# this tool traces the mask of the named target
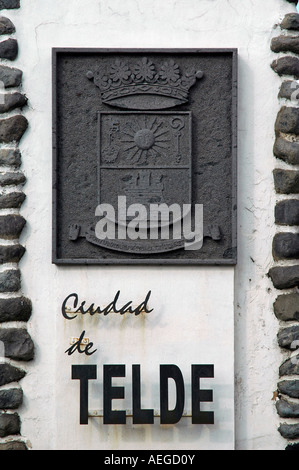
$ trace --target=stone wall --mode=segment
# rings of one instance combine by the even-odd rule
[[[275,210],[275,223],[277,227],[277,232],[274,237],[272,246],[274,264],[268,273],[275,288],[281,291],[274,304],[274,312],[280,323],[280,329],[278,333],[278,343],[283,352],[284,360],[280,367],[276,406],[278,414],[282,419],[279,429],[280,434],[288,441],[286,450],[299,450],[299,356],[298,352],[299,342],[299,267],[298,263],[299,255],[299,236],[298,232],[299,218],[299,169],[299,85],[297,81],[299,77],[299,13],[290,13],[285,16],[280,25],[280,35],[272,39],[271,48],[273,52],[279,54],[278,58],[273,61],[272,68],[282,79],[278,97],[281,103],[281,108],[277,116],[275,127],[275,133],[274,154],[277,159],[276,167],[273,172],[274,182],[277,199]],[[297,4],[297,1],[287,0],[291,3]]]
[[[19,382],[26,375],[24,364],[34,358],[34,346],[31,338],[26,329],[26,325],[31,315],[31,301],[22,295],[21,274],[19,267],[19,263],[25,252],[25,248],[20,244],[19,240],[26,222],[20,213],[22,205],[26,197],[23,188],[26,182],[26,178],[22,170],[22,158],[19,148],[19,143],[28,126],[27,119],[21,114],[22,108],[27,105],[27,98],[22,89],[22,71],[11,66],[18,55],[18,40],[14,37],[17,33],[14,25],[8,17],[0,15],[0,34],[2,38],[0,44],[0,166],[0,258],[1,262],[0,281],[0,418],[0,450],[26,450],[27,447],[21,436],[21,418],[16,410],[23,404],[23,392]],[[0,0],[0,10],[20,8],[20,0]]]

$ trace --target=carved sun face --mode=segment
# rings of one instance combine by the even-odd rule
[[[126,129],[123,131],[126,136],[121,142],[125,144],[124,149],[127,154],[127,158],[135,162],[135,163],[144,161],[149,157],[161,157],[164,149],[167,149],[167,144],[170,140],[168,138],[169,132],[165,125],[162,121],[158,122],[158,118],[154,117],[150,119],[143,115],[141,119],[135,119],[135,123],[127,123]]]

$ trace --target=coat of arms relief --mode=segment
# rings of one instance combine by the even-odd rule
[[[75,262],[80,263],[80,259],[93,263],[144,262],[187,263],[191,262],[209,264],[209,259],[229,265],[234,257],[234,224],[229,206],[234,199],[234,188],[229,186],[234,182],[233,139],[226,131],[234,131],[229,110],[235,102],[232,94],[234,87],[231,57],[235,53],[215,53],[215,61],[212,53],[203,53],[193,50],[184,55],[183,51],[131,50],[119,52],[115,50],[84,51],[78,50],[78,70],[67,64],[76,64],[76,51],[61,53],[61,73],[69,80],[74,72],[74,87],[64,84],[58,91],[65,101],[61,106],[60,120],[64,127],[57,129],[58,139],[62,139],[60,162],[65,161],[66,169],[75,166],[72,155],[76,155],[77,165],[73,172],[80,183],[79,192],[73,187],[70,193],[61,182],[61,206],[66,208],[57,213],[62,227],[69,220],[66,236],[58,234],[62,244]],[[100,213],[96,211],[99,206],[108,205],[114,208],[113,216],[107,216],[115,225],[117,230],[131,225],[134,216],[130,212],[123,213],[120,199],[125,200],[127,206],[143,205],[147,213],[139,216],[149,223],[151,216],[150,208],[154,206],[179,207],[182,212],[170,219],[160,214],[157,237],[99,237],[96,230]],[[185,237],[172,236],[175,231],[175,223],[189,216],[194,228],[194,207],[202,204],[206,206],[207,224],[203,219],[203,231],[204,249],[201,254],[184,254]],[[224,82],[223,95],[216,104],[214,95],[204,95],[211,92],[212,75]],[[84,178],[93,182],[84,196],[82,176],[91,167],[93,172]],[[76,107],[84,93],[88,93],[86,103],[76,112]],[[167,240],[160,235],[167,224],[170,235]],[[72,192],[78,199],[76,207],[72,201]],[[222,179],[218,166],[224,168]],[[76,127],[79,135],[71,134]],[[94,118],[85,120],[87,113]],[[227,181],[229,185],[221,195]],[[228,163],[227,168],[223,167],[224,162]],[[221,212],[222,200],[225,206]],[[68,109],[74,109],[70,115]],[[82,118],[82,130],[79,124]]]

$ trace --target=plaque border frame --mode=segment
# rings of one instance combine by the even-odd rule
[[[238,48],[98,48],[54,47],[52,50],[52,264],[61,265],[103,265],[110,266],[121,265],[155,265],[172,266],[176,265],[185,266],[223,266],[228,265],[233,266],[237,264],[237,167],[238,143]],[[149,54],[154,53],[167,54],[209,54],[224,53],[231,54],[232,58],[232,111],[231,115],[232,137],[232,245],[236,249],[231,258],[209,259],[149,259],[151,258],[137,259],[128,258],[120,259],[115,258],[105,259],[61,258],[57,257],[57,216],[58,190],[57,165],[58,161],[57,140],[57,65],[58,55],[64,53],[72,54],[85,53],[94,54],[99,53],[103,54],[118,53],[136,53]]]

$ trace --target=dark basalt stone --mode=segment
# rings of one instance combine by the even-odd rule
[[[0,291],[1,293],[10,292],[16,292],[20,289],[21,285],[20,276],[20,272],[17,268],[16,270],[11,269],[0,273]]]
[[[0,437],[4,438],[3,437],[11,435],[20,434],[20,418],[18,414],[16,413],[12,414],[4,413],[0,413]]]
[[[290,266],[284,267],[280,266],[274,267],[270,269],[268,274],[272,281],[275,288],[280,289],[286,289],[294,287],[299,286],[299,265]]]
[[[294,321],[299,320],[299,294],[295,293],[290,293],[292,294],[279,295],[274,303],[274,312],[277,318],[282,321]]]
[[[279,392],[292,398],[299,398],[299,380],[284,380],[278,383],[278,388]]]
[[[281,365],[279,369],[279,374],[281,378],[281,376],[298,375],[299,373],[299,355],[295,355],[294,357],[288,359]]]
[[[12,68],[4,65],[0,65],[0,80],[3,84],[5,88],[17,87],[21,84],[22,80],[22,71],[16,68]]]
[[[275,156],[280,159],[286,162],[286,163],[295,165],[299,164],[299,142],[295,141],[290,141],[280,137],[278,137],[275,142],[273,150]]]
[[[276,259],[299,259],[299,233],[279,233],[274,236],[273,243],[273,257]]]
[[[0,143],[9,143],[15,141],[19,142],[27,129],[28,125],[28,121],[23,115],[17,115],[12,117],[5,119],[0,120]]]
[[[284,418],[298,418],[299,416],[299,404],[291,403],[284,399],[282,399],[276,402],[276,408],[279,415],[280,416]]]
[[[6,451],[19,451],[28,450],[28,449],[25,443],[21,441],[8,441],[10,442],[0,443],[0,452],[1,450]]]
[[[27,103],[27,99],[26,96],[20,93],[16,92],[17,93],[13,93],[2,95],[0,93],[0,113],[5,113],[13,110],[18,108],[22,109]]]
[[[15,60],[18,54],[18,44],[16,39],[9,38],[7,40],[0,42],[0,58],[10,60]]]
[[[26,181],[25,175],[21,172],[6,172],[4,173],[0,173],[0,186],[23,185]],[[19,151],[16,156],[17,159],[18,155],[20,157]],[[1,153],[0,155],[0,161],[1,159]],[[12,154],[11,158],[14,158]]]
[[[273,172],[275,189],[277,193],[282,194],[295,194],[299,193],[299,171],[294,170],[276,169]]]
[[[278,339],[278,343],[280,347],[288,349],[293,350],[297,349],[299,346],[299,325],[295,325],[293,326],[281,329],[277,335]]]
[[[299,36],[280,36],[272,39],[271,44],[271,50],[274,52],[292,52],[298,55],[299,51]]]
[[[10,19],[6,17],[2,16],[0,16],[0,35],[10,34],[15,32],[16,30],[14,25]]]
[[[12,149],[6,148],[8,149],[0,149],[0,165],[7,166],[11,166],[15,168],[19,168],[20,167],[22,162],[21,159],[21,152],[17,149]],[[1,185],[10,184],[16,184],[14,183],[4,183],[7,178],[7,173],[1,173],[0,176],[0,183]],[[15,183],[18,184],[20,183]]]
[[[20,208],[26,197],[24,193],[20,192],[11,192],[6,194],[0,195],[0,209],[19,208]]]
[[[287,199],[289,200],[282,201],[278,203],[275,208],[275,223],[283,225],[299,225],[299,200],[295,199]]]
[[[32,305],[31,301],[27,298],[20,296],[21,297],[0,298],[0,323],[12,321],[20,321],[27,322],[31,316],[32,310]]]
[[[285,56],[273,61],[271,65],[272,69],[281,76],[284,75],[290,75],[296,77],[294,78],[299,78],[299,60],[297,57],[291,56]]]
[[[289,107],[283,106],[279,112],[276,120],[275,127],[276,132],[299,134],[299,108]]]
[[[282,436],[283,437],[287,439],[295,439],[299,438],[299,424],[288,424],[284,423],[280,425],[278,429],[280,433]]]
[[[0,238],[11,240],[12,239],[17,239],[20,235],[26,223],[26,220],[20,215],[8,214],[10,215],[6,215],[0,216]]]
[[[280,25],[282,29],[293,30],[299,30],[299,14],[297,13],[288,13],[290,14],[286,14]]]
[[[297,81],[289,80],[287,80],[282,83],[278,96],[280,98],[288,99],[292,99],[296,100],[296,104],[297,103],[299,96],[299,85]]]
[[[32,360],[34,356],[34,345],[32,340],[30,336],[26,330],[22,328],[7,328],[3,329],[0,329],[0,339],[4,344],[5,357],[15,360],[28,361]]]
[[[16,382],[21,380],[26,374],[27,373],[23,370],[13,366],[10,364],[5,363],[1,364],[0,362],[0,386],[8,384],[12,382]]]
[[[24,254],[25,253],[25,249],[22,245],[18,244],[14,245],[0,245],[0,264],[9,263],[18,263]]]
[[[0,9],[16,9],[20,8],[20,0],[0,0]],[[289,1],[291,0],[286,0]]]
[[[21,388],[12,388],[10,389],[4,390],[0,390],[0,409],[16,409],[22,404],[23,400],[23,392]]]

